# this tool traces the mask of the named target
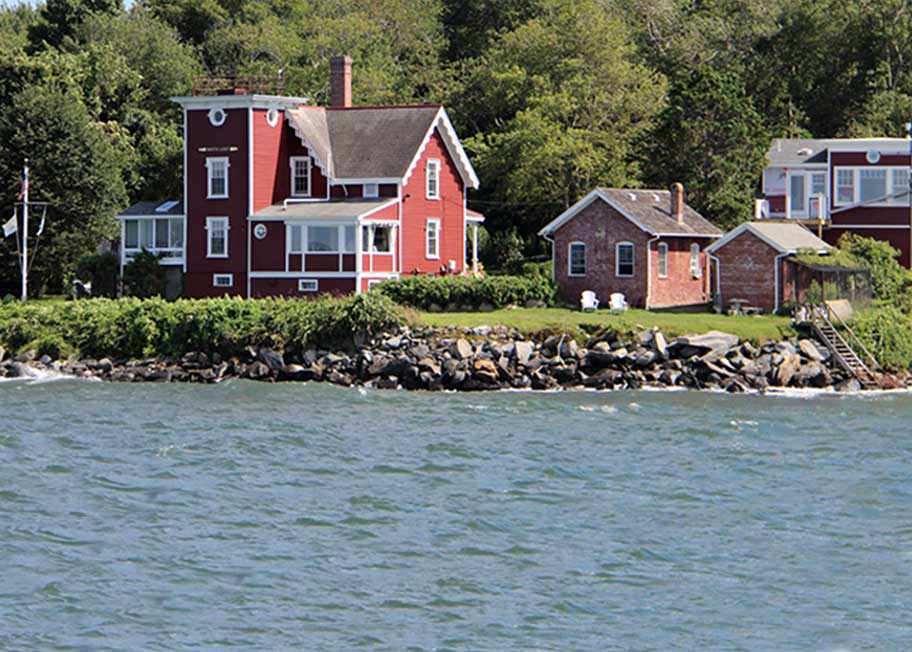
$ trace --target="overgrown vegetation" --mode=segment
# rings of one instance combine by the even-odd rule
[[[112,298],[117,295],[120,270],[120,262],[118,256],[111,252],[82,256],[77,262],[75,272],[76,279],[85,282],[91,282],[92,296]]]
[[[512,304],[521,306],[530,301],[554,302],[555,290],[550,278],[537,274],[526,276],[489,276],[479,279],[456,276],[437,277],[413,276],[384,282],[376,289],[399,304],[425,310],[467,310],[476,309],[486,304],[492,308],[497,308]]]
[[[384,295],[372,292],[340,299],[324,298],[312,301],[279,298],[256,300],[229,298],[167,302],[161,299],[98,299],[51,303],[26,303],[8,302],[0,304],[0,345],[11,350],[33,350],[57,356],[78,353],[88,356],[142,357],[147,356],[178,356],[190,351],[235,353],[247,346],[270,346],[300,349],[311,343],[323,346],[346,345],[358,334],[370,334],[404,323],[403,311]]]
[[[912,368],[912,320],[909,313],[891,305],[883,305],[860,312],[855,316],[852,326],[855,333],[883,367],[889,370],[907,370]]]
[[[124,269],[123,279],[124,291],[126,295],[142,298],[149,298],[163,295],[163,283],[162,270],[158,256],[144,249],[137,253]]]
[[[907,272],[898,261],[899,251],[886,242],[864,237],[851,233],[846,233],[839,240],[838,244],[841,251],[850,256],[871,271],[871,279],[873,294],[876,299],[894,301],[898,298],[906,283],[907,277]]]

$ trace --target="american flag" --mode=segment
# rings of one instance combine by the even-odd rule
[[[28,169],[29,168],[25,167],[23,173],[23,179],[21,189],[17,199],[22,200],[28,191],[29,181],[28,173]]]

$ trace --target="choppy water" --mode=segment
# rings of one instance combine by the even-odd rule
[[[430,394],[236,382],[215,386],[1,383],[0,392],[0,650],[632,650],[909,651],[912,642],[912,396],[767,398],[690,393]]]

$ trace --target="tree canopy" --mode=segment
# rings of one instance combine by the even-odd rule
[[[0,10],[0,207],[14,203],[22,157],[32,157],[34,199],[53,202],[53,221],[44,244],[60,262],[42,271],[36,289],[60,290],[74,262],[115,232],[112,215],[133,200],[176,197],[181,187],[181,113],[168,97],[188,92],[196,75],[283,74],[287,92],[324,104],[328,98],[328,59],[338,53],[354,59],[353,93],[356,104],[444,102],[480,174],[482,188],[469,196],[469,206],[486,213],[492,242],[522,242],[527,254],[541,247],[536,230],[596,185],[659,186],[682,180],[690,203],[722,227],[750,218],[770,137],[897,136],[912,117],[912,8],[907,0],[578,0],[138,0],[128,9],[121,0],[46,0],[35,7],[24,4]],[[0,294],[16,286],[17,279],[8,242],[0,243]]]

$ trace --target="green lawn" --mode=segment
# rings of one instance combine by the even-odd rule
[[[667,336],[699,334],[712,330],[718,330],[734,334],[744,339],[759,343],[769,340],[778,340],[793,334],[788,317],[768,316],[731,316],[708,313],[675,313],[632,310],[622,313],[603,311],[585,313],[575,310],[560,308],[528,309],[520,308],[487,312],[476,312],[418,313],[421,323],[437,327],[460,326],[501,325],[518,329],[525,333],[560,330],[575,334],[582,330],[591,331],[599,327],[610,327],[627,332],[634,332],[646,328],[657,327]]]

